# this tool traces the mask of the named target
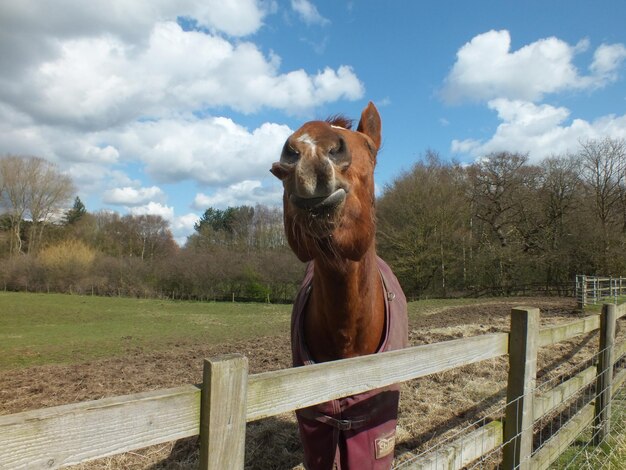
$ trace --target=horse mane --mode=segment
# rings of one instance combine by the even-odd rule
[[[333,126],[340,127],[349,130],[351,129],[354,121],[341,114],[336,114],[329,117],[324,121]]]

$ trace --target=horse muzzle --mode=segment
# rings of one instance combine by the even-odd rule
[[[339,188],[329,195],[320,197],[312,197],[308,198],[302,197],[292,194],[289,197],[289,201],[297,208],[317,213],[318,212],[330,211],[338,206],[345,200],[347,193],[345,189]]]

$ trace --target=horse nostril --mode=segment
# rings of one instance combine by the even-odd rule
[[[351,155],[349,150],[347,147],[343,138],[340,138],[335,146],[331,147],[328,152],[328,157],[332,162],[338,166],[343,169],[347,168],[351,163]]]
[[[293,164],[297,162],[300,158],[300,152],[293,147],[287,139],[284,145],[281,156],[281,161],[289,164]]]

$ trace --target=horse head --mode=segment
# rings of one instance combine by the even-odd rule
[[[350,121],[340,117],[327,121],[312,121],[306,123],[289,137],[285,143],[279,161],[274,163],[270,171],[283,182],[284,192],[283,200],[286,235],[292,249],[302,262],[321,257],[338,257],[358,261],[373,244],[375,229],[374,206],[374,170],[377,152],[381,142],[381,119],[373,103],[369,103],[363,112],[356,131],[351,130]]]

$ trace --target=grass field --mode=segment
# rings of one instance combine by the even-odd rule
[[[131,347],[149,351],[168,347],[176,343],[204,342],[217,343],[274,334],[288,330],[290,306],[286,305],[223,303],[202,303],[52,294],[4,293],[0,294],[0,370],[28,367],[34,365],[54,363],[69,363],[123,354]]]
[[[626,385],[622,385],[613,399],[611,409],[611,429],[609,435],[597,447],[591,444],[595,430],[590,424],[575,441],[559,458],[553,465],[553,468],[569,468],[573,470],[586,470],[596,468],[601,468],[609,470],[623,470],[626,466]]]
[[[289,341],[290,305],[186,302],[46,294],[0,293],[0,415],[202,382],[202,359],[230,353],[244,354],[248,358],[251,374],[287,368],[291,365]],[[402,385],[397,450],[398,460],[407,459],[438,443],[457,430],[484,419],[501,419],[506,392],[507,366],[504,357],[413,380]],[[512,298],[429,300],[409,303],[409,341],[413,346],[509,330],[511,308],[521,305],[540,307],[544,327],[580,318],[572,298]],[[301,469],[302,455],[294,415],[259,421],[247,428],[246,470],[264,470],[271,468]],[[76,470],[180,468],[187,469],[197,468],[198,456],[197,439],[191,438],[83,463]],[[543,381],[576,367],[597,352],[597,339],[586,334],[571,342],[548,347],[540,351],[537,364]],[[623,440],[611,440],[611,459],[623,460]],[[579,455],[580,446],[569,454]],[[593,468],[582,464],[579,468]]]
[[[619,296],[617,297],[608,297],[603,299],[596,304],[588,304],[584,307],[586,312],[590,312],[599,313],[602,309],[603,303],[611,303],[622,304],[626,302],[626,296]]]
[[[0,292],[0,371],[37,365],[58,363],[65,364],[125,354],[131,348],[149,352],[167,348],[174,344],[206,343],[215,344],[269,335],[288,334],[291,306],[287,305],[173,301],[165,300],[47,294]],[[468,299],[426,300],[408,304],[410,317],[435,313],[447,307],[476,304],[485,300]]]

